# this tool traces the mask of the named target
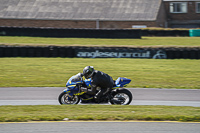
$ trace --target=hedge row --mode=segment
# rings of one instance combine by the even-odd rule
[[[6,46],[2,45],[4,46],[0,46],[0,57],[77,57],[77,51],[93,51],[98,50],[102,52],[121,52],[126,53],[128,50],[128,52],[133,51],[133,52],[137,51],[141,52],[142,51],[158,51],[162,50],[165,54],[166,52],[167,59],[200,59],[200,48],[124,48],[119,48],[95,47],[77,47],[79,46],[73,47],[66,47],[52,46],[40,47],[24,46],[18,47],[20,46]]]

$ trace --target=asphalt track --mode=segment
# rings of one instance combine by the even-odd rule
[[[72,133],[121,133],[199,133],[200,129],[200,123],[189,123],[169,122],[38,122],[34,123],[0,123],[0,133],[59,133],[63,132]]]
[[[133,100],[130,105],[160,105],[179,106],[189,106],[200,107],[200,89],[163,89],[143,88],[129,88],[133,95]],[[4,87],[0,88],[0,105],[59,105],[57,98],[64,88],[65,87],[13,87],[5,88],[7,87]]]
[[[44,122],[12,123],[0,123],[0,133],[48,133],[69,132],[78,133],[82,132],[93,133],[112,133],[145,133],[198,133],[200,130],[200,123],[194,123],[172,122],[139,122],[135,121],[123,122],[99,122],[95,121],[91,122],[75,122],[70,121],[66,122]],[[145,89],[131,88],[129,89],[133,94],[134,98],[131,104],[134,105],[162,105],[185,106],[193,106],[200,107],[200,90],[194,90],[172,89]],[[64,88],[60,87],[16,87],[14,88],[0,88],[0,105],[59,105],[57,98]]]

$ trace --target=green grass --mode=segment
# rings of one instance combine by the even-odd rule
[[[69,120],[112,120],[110,121],[117,120],[121,120],[125,121],[130,120],[136,120],[159,121],[171,121],[194,122],[200,122],[200,107],[186,107],[164,106],[136,106],[128,105],[126,106],[108,105],[62,105],[64,106],[57,105],[39,105],[35,106],[0,106],[0,122],[16,122],[39,121],[61,121],[65,118],[69,118]]]
[[[168,47],[199,47],[200,45],[200,37],[142,37],[142,39],[102,39],[82,38],[52,38],[32,37],[14,37],[0,36],[0,44],[13,45],[24,45],[43,46],[48,45],[67,46],[108,46],[112,47],[121,46],[135,47],[146,46],[150,46],[159,47],[163,46]]]
[[[92,65],[96,69],[107,73],[115,79],[119,77],[126,77],[132,79],[132,82],[127,87],[152,88],[177,88],[196,89],[200,89],[200,60],[187,60],[153,59],[133,59],[111,58],[104,59],[98,58],[93,59],[83,58],[0,58],[0,87],[64,87],[67,80],[73,75],[79,72],[82,72],[83,68],[88,65]]]

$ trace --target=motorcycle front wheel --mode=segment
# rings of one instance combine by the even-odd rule
[[[80,97],[76,95],[70,96],[68,93],[64,92],[63,92],[59,95],[58,100],[60,104],[63,104],[69,105],[74,104],[78,104],[80,100]]]
[[[113,97],[110,102],[111,104],[122,105],[129,105],[131,103],[132,99],[132,94],[129,90],[125,89],[121,89],[121,90],[116,91],[118,92],[113,93],[112,97]]]

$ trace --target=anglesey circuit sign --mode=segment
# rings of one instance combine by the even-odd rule
[[[167,57],[166,53],[164,51],[160,50],[154,51],[156,50],[144,50],[140,51],[142,50],[134,51],[127,51],[121,50],[123,51],[118,51],[112,50],[114,51],[109,51],[109,52],[105,50],[103,51],[98,50],[92,51],[79,51],[79,49],[76,53],[77,58],[78,57],[85,58],[147,58],[162,59],[166,59]]]
[[[141,58],[139,57],[145,58],[149,58],[150,56],[150,52],[148,51],[142,53],[138,53],[124,52],[100,52],[97,50],[94,52],[78,52],[77,56],[80,57],[96,58]]]

